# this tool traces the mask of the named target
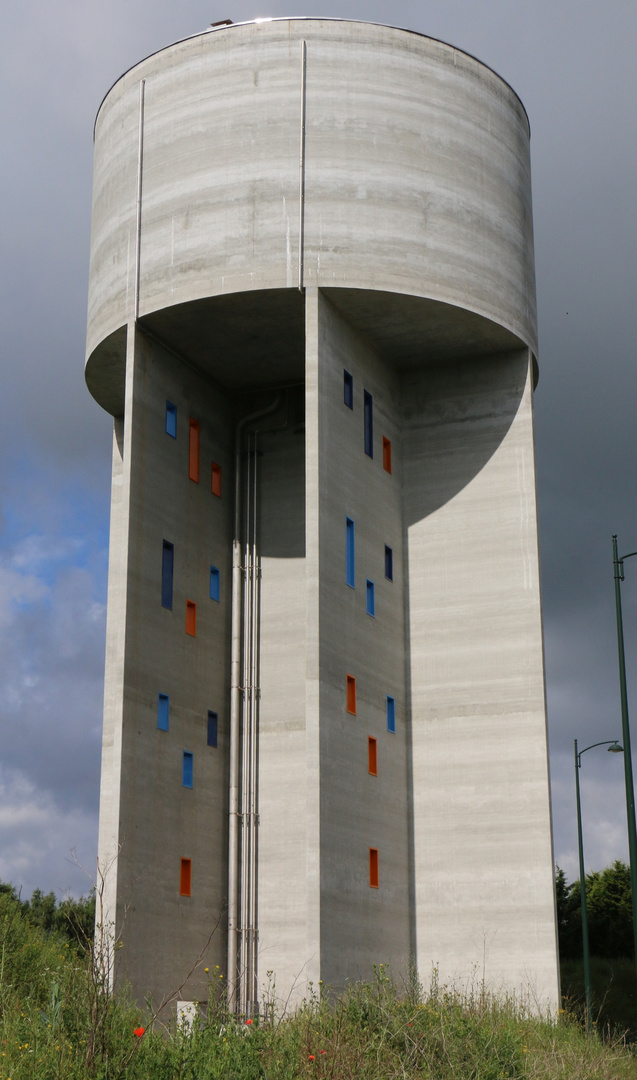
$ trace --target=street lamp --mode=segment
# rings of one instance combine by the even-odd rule
[[[583,951],[585,997],[585,1017],[586,1029],[590,1034],[591,1026],[592,995],[588,928],[583,843],[579,775],[582,754],[593,748],[604,745],[608,746],[608,752],[615,753],[623,753],[623,747],[615,740],[609,740],[595,743],[578,752],[578,746],[576,738],[574,744],[576,791],[580,884],[581,912]]]
[[[618,558],[617,535],[612,535],[618,646],[622,726],[624,754],[625,783],[632,906],[634,949],[634,959],[637,967],[637,833],[635,819],[635,805],[627,694],[620,584],[624,579],[624,560],[637,555],[637,551]]]

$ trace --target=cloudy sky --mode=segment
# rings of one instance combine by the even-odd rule
[[[518,91],[530,116],[540,334],[540,382],[535,396],[538,492],[556,860],[570,879],[577,876],[572,738],[582,746],[621,735],[610,535],[617,531],[623,553],[637,548],[637,469],[636,244],[637,138],[637,6],[633,0],[318,0],[222,0],[25,0],[3,4],[0,20],[0,245],[0,340],[2,380],[0,442],[0,873],[29,896],[33,889],[85,892],[89,882],[72,863],[72,850],[90,875],[96,856],[110,475],[110,420],[88,396],[83,379],[94,115],[105,91],[126,68],[156,49],[227,17],[237,21],[265,16],[320,15],[393,23],[448,41],[488,63]],[[582,772],[587,867],[600,869],[627,852],[622,758],[600,750],[585,755]],[[623,590],[629,690],[637,717],[637,559],[627,563]]]

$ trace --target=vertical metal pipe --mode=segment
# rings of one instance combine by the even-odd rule
[[[231,1010],[236,1011],[240,1001],[242,979],[238,971],[240,895],[239,880],[240,848],[240,777],[241,773],[240,728],[242,697],[241,666],[242,612],[242,579],[245,573],[241,564],[241,452],[243,431],[246,425],[276,410],[282,400],[279,392],[271,404],[243,417],[237,424],[235,434],[235,477],[233,543],[231,633],[231,684],[229,752],[229,825],[228,880],[228,939],[227,968],[228,1004]]]
[[[257,486],[258,432],[255,431],[253,448],[252,511],[251,598],[252,602],[251,621],[251,663],[250,678],[252,690],[250,720],[249,805],[250,839],[250,861],[249,932],[250,936],[249,955],[249,996],[251,1012],[256,998],[256,875],[257,853],[256,802],[256,771],[258,700],[257,671],[257,629],[259,616],[258,603],[257,542]]]
[[[238,866],[237,867],[239,794],[239,747],[240,681],[241,626],[240,617],[241,591],[241,558],[240,543],[237,532],[233,541],[231,638],[231,689],[229,755],[229,812],[228,931],[227,984],[228,1002],[231,1008],[236,998],[237,960]],[[235,467],[238,482],[240,467],[238,462]]]
[[[247,983],[249,976],[248,948],[249,906],[249,756],[251,703],[252,691],[250,675],[251,665],[250,647],[251,643],[251,599],[252,581],[250,557],[251,497],[251,477],[252,461],[251,438],[249,434],[246,477],[245,508],[244,584],[243,603],[243,658],[242,679],[244,687],[241,732],[242,789],[241,794],[241,862],[240,867],[241,917],[240,940],[241,944],[240,1005],[242,1014],[246,1014],[247,998]]]
[[[137,186],[136,209],[136,236],[135,259],[134,306],[134,320],[137,321],[139,313],[140,276],[141,234],[142,192],[143,159],[144,116],[145,96],[145,80],[141,79],[139,86],[139,117],[138,150]]]
[[[306,131],[306,63],[307,49],[306,42],[304,39],[301,43],[301,87],[300,120],[299,174],[299,274],[298,287],[299,291],[303,291],[304,283],[304,220],[305,198],[305,153]]]
[[[260,613],[261,591],[261,563],[260,558],[257,554],[256,593],[255,666],[255,739],[253,765],[254,843],[253,890],[253,967],[254,975],[253,979],[255,1008],[257,1008],[258,978],[258,949],[259,939],[258,916],[258,857],[259,835],[259,764],[258,760],[259,748],[260,704],[261,693],[260,684]]]

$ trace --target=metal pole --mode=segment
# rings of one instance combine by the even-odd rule
[[[237,980],[238,884],[239,781],[239,726],[241,689],[240,676],[241,623],[240,610],[242,583],[240,540],[236,535],[233,541],[232,597],[231,661],[231,693],[229,769],[229,835],[228,926],[227,983],[228,1003],[233,1012],[236,1006]]]
[[[252,553],[251,564],[252,586],[251,641],[251,666],[250,677],[251,689],[249,787],[250,863],[249,871],[250,881],[249,920],[250,945],[249,956],[249,992],[248,1007],[250,1017],[254,1014],[257,997],[256,903],[257,839],[256,802],[257,767],[257,734],[258,698],[257,675],[257,628],[259,616],[258,593],[257,547],[257,500],[258,430],[254,434],[252,533]]]
[[[243,648],[242,680],[244,691],[241,724],[241,774],[242,778],[241,803],[240,907],[241,915],[240,940],[240,985],[239,1006],[241,1015],[247,1015],[247,1003],[249,974],[248,967],[249,853],[249,724],[252,690],[250,678],[251,611],[251,591],[252,581],[250,559],[250,503],[252,461],[251,438],[249,433],[246,484],[244,566],[243,634],[244,641]]]
[[[627,692],[621,600],[620,581],[624,579],[623,560],[637,553],[618,558],[617,535],[613,533],[613,556],[617,625],[619,668],[622,723],[622,736],[624,752],[624,762],[629,856],[631,883],[632,909],[635,965],[637,965],[637,833],[635,819],[635,806]]]
[[[578,750],[577,738],[574,742],[577,818],[580,882],[581,915],[584,973],[585,999],[585,1021],[587,1033],[591,1032],[591,1019],[592,997],[589,944],[586,897],[586,884],[584,862],[579,774],[581,760]]]

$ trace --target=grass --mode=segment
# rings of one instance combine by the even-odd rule
[[[397,989],[387,968],[380,964],[371,983],[353,985],[336,1001],[321,991],[312,995],[292,1017],[267,1016],[258,1023],[239,1022],[228,1016],[217,976],[210,976],[210,1006],[190,1028],[182,1030],[152,1022],[123,996],[112,998],[96,976],[90,959],[68,941],[31,925],[11,897],[0,896],[0,1080],[192,1080],[417,1080],[560,1080],[620,1080],[637,1077],[637,1056],[619,1039],[586,1036],[576,1016],[564,1012],[556,1019],[535,1017],[514,1002],[478,991],[467,996],[432,983],[427,992],[418,987]]]

